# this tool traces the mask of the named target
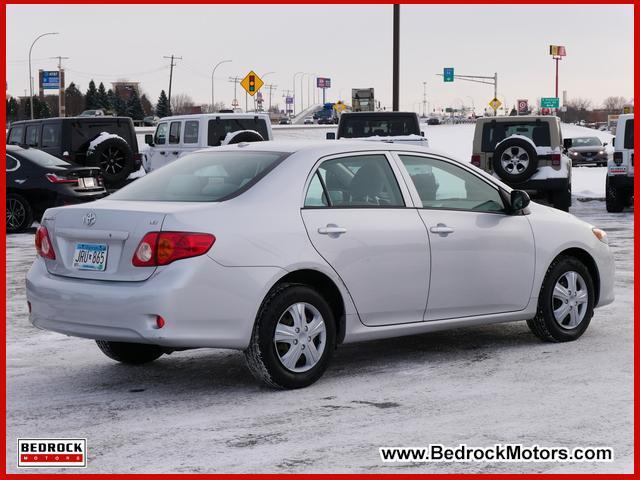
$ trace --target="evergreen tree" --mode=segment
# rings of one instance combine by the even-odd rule
[[[134,120],[142,120],[144,117],[144,111],[143,111],[140,99],[136,90],[132,89],[129,99],[126,105],[126,114]]]
[[[38,113],[36,114],[37,118],[50,118],[51,116],[51,111],[49,106],[47,102],[36,99],[36,103],[34,103],[34,108],[37,108]]]
[[[6,101],[6,117],[7,121],[14,121],[18,119],[19,113],[19,104],[15,97],[9,97]]]
[[[100,108],[98,94],[95,83],[92,79],[89,84],[89,87],[85,95],[85,109],[88,110],[96,109]]]
[[[114,112],[116,111],[116,107],[118,99],[116,95],[112,89],[107,90],[107,96],[109,107],[109,111],[113,113]]]
[[[143,94],[140,98],[140,102],[145,116],[149,116],[154,114],[153,106],[145,94]]]
[[[107,111],[111,109],[110,98],[109,100],[108,94],[102,81],[99,85],[97,92],[97,102],[99,107]]]
[[[80,90],[76,86],[72,81],[65,91],[65,107],[67,116],[75,116],[82,112],[84,108],[84,97]]]
[[[171,110],[169,104],[168,99],[164,90],[162,90],[159,97],[156,107],[156,115],[161,118],[171,115]]]

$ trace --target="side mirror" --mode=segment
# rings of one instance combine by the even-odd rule
[[[145,134],[144,140],[145,138],[145,144],[152,146],[154,145],[153,140],[153,135],[151,134]]]
[[[615,147],[615,137],[613,137],[611,143],[612,147]]]
[[[572,147],[572,139],[570,138],[565,138],[563,141],[563,146],[565,150],[567,150]]]
[[[326,135],[326,139],[329,140],[334,140],[336,139],[336,135],[335,132],[327,132]]]
[[[423,138],[425,135],[424,131],[420,131],[420,134]]]
[[[510,205],[512,213],[518,212],[526,208],[530,203],[530,198],[528,194],[524,191],[520,190],[512,190],[510,197]]]
[[[605,142],[603,143],[603,147],[605,147],[609,144],[606,142]]]

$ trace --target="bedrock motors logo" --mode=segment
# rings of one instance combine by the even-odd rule
[[[87,467],[86,456],[87,452],[86,445],[86,439],[44,439],[18,439],[18,467],[24,468],[35,467],[63,468],[72,467]]]

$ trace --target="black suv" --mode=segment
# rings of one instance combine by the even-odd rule
[[[341,114],[337,131],[337,138],[365,138],[378,137],[382,139],[421,146],[428,146],[428,143],[421,130],[418,115],[413,112],[378,112],[354,112]],[[334,132],[327,132],[326,139],[335,139],[336,135]]]
[[[123,185],[129,175],[140,169],[141,161],[134,126],[130,117],[116,117],[99,116],[95,117],[74,117],[31,120],[14,122],[8,130],[6,144],[19,145],[42,150],[61,159],[84,166],[99,166],[102,170],[105,183],[108,187],[118,187]]]

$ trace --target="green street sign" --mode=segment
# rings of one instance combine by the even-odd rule
[[[454,68],[452,67],[445,67],[443,73],[444,82],[453,82],[454,80]]]
[[[559,108],[559,98],[557,97],[545,97],[541,98],[540,103],[541,108],[551,108],[555,109]]]
[[[446,107],[448,108],[445,108],[445,112],[448,113],[453,113],[456,111],[452,108],[450,107]]]

